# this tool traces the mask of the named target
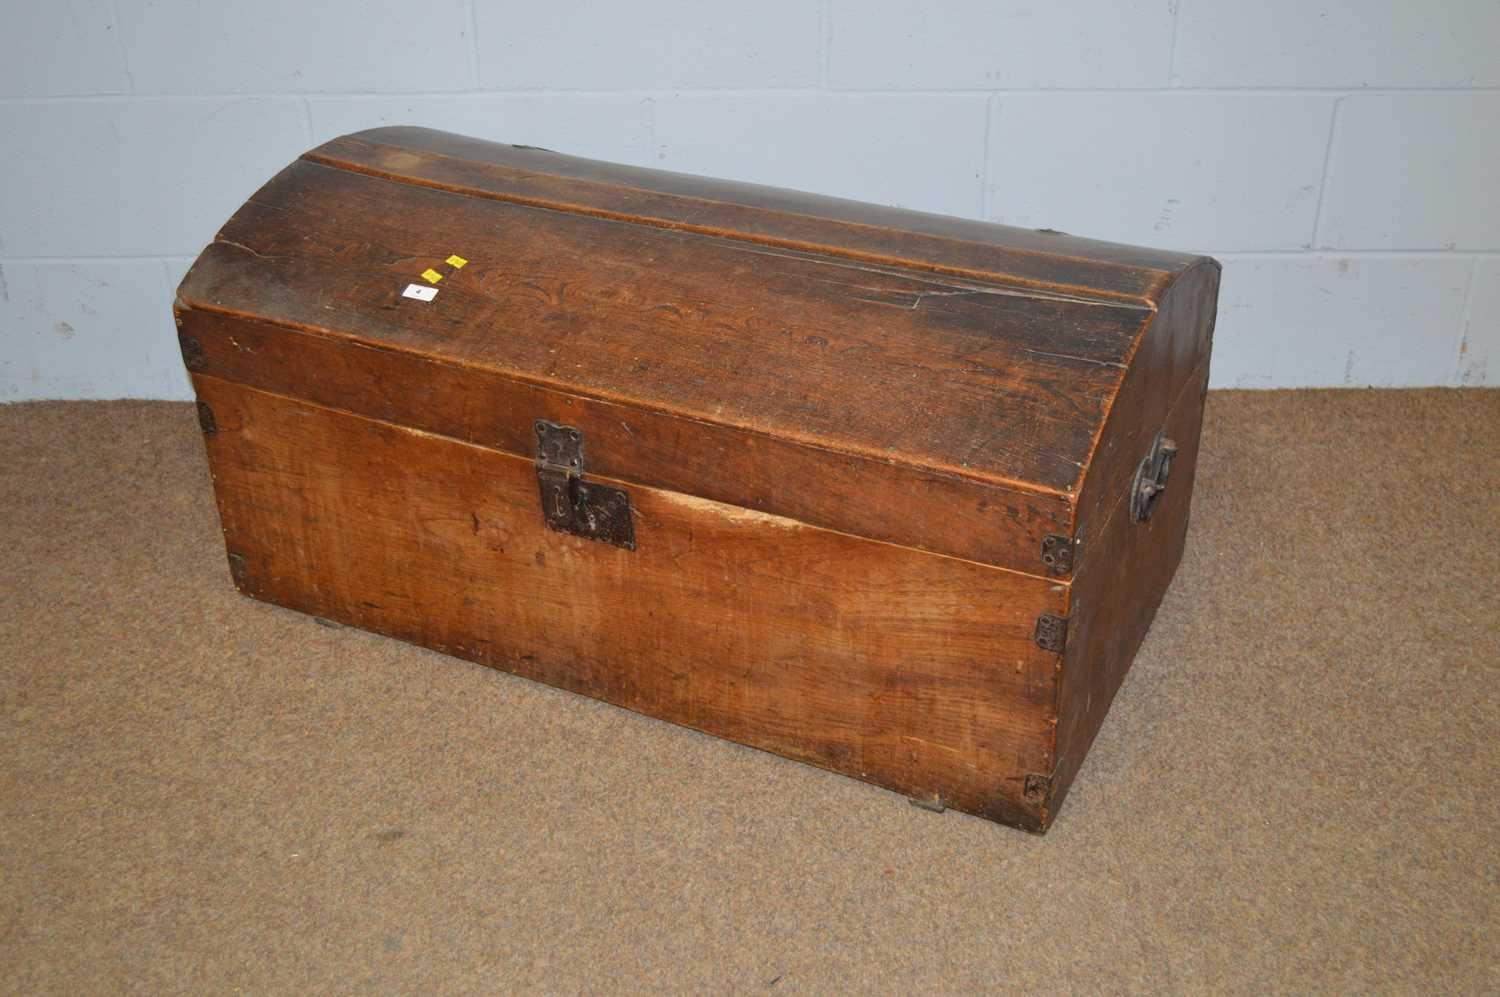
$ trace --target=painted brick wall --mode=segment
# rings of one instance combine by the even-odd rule
[[[1500,0],[1029,0],[761,0],[753,4],[483,0],[8,0],[0,51],[0,400],[54,397],[187,397],[168,314],[173,286],[218,225],[264,179],[311,144],[370,124],[410,122],[635,164],[716,175],[1218,256],[1227,265],[1212,383],[1224,387],[1494,384],[1500,375]]]

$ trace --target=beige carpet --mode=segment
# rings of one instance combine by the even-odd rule
[[[174,403],[57,403],[0,407],[0,982],[8,992],[613,991],[829,991],[1500,992],[1500,391],[1214,393],[1186,558],[1149,639],[1050,835],[1042,839],[953,813],[934,815],[880,790],[376,636],[335,628],[237,596],[229,581],[192,407]]]

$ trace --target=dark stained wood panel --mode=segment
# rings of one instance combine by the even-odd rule
[[[876,268],[724,240],[404,185],[300,162],[267,185],[229,222],[186,279],[178,295],[189,307],[244,314],[433,356],[604,399],[655,408],[706,423],[735,426],[820,449],[1066,494],[1077,488],[1096,433],[1150,310],[1071,300]],[[432,303],[401,298],[401,289],[454,252],[469,264],[445,276]]]
[[[1110,406],[1110,410],[1087,462],[1087,475],[1077,497],[1075,527],[1084,544],[1083,558],[1089,558],[1093,536],[1100,534],[1115,505],[1127,496],[1139,465],[1185,387],[1199,371],[1210,351],[1221,267],[1214,261],[1207,260],[1180,275],[1169,288],[1148,333],[1128,362],[1129,369]]]
[[[1057,768],[1049,788],[1048,806],[1053,814],[1070,787],[1143,640],[1179,563],[1185,545],[1200,438],[1208,371],[1206,355],[1188,378],[1157,427],[1179,444],[1166,488],[1149,521],[1135,522],[1126,499],[1107,509],[1104,522],[1095,524],[1088,548],[1068,588],[1070,628],[1058,692]]]
[[[308,161],[471,194],[761,243],[1017,285],[1144,302],[1154,301],[1173,275],[1192,263],[1193,256],[1085,239],[1048,230],[1030,230],[769,187],[606,163],[421,128],[399,126],[373,129],[333,140],[304,155]]]

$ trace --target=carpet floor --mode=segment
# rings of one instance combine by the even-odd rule
[[[11,992],[687,991],[1376,992],[1500,993],[1500,390],[1211,393],[1187,554],[1155,624],[1049,836],[1037,837],[953,813],[933,814],[869,786],[410,646],[241,598],[230,584],[193,407],[141,402],[12,404],[0,410],[0,988]]]

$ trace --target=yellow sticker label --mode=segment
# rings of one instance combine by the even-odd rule
[[[447,258],[445,262],[457,269],[465,266],[468,261],[463,257],[456,255],[452,255]]]
[[[423,271],[421,276],[429,282],[435,284],[442,279],[442,274],[430,268]]]

